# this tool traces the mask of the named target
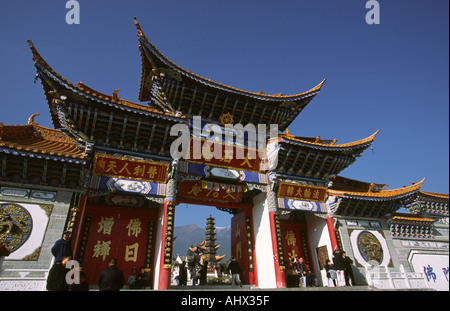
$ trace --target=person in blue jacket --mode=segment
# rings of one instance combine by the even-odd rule
[[[54,245],[51,250],[51,252],[55,258],[55,262],[61,262],[65,256],[73,256],[73,254],[71,246],[71,232],[67,231],[64,231],[62,238],[56,241]]]

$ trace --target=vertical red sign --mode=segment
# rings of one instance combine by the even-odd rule
[[[108,267],[108,263],[111,258],[117,258],[118,262],[117,266],[124,272],[125,280],[127,279],[131,271],[132,267],[140,268],[146,266],[147,250],[150,243],[151,246],[153,241],[148,241],[149,234],[148,229],[152,228],[151,223],[154,217],[152,213],[138,213],[134,210],[98,207],[90,207],[89,212],[91,220],[82,266],[82,271],[86,273],[87,281],[91,284],[97,284],[99,272]]]
[[[232,256],[236,258],[236,260],[240,267],[241,271],[240,277],[243,284],[249,284],[249,276],[250,272],[253,272],[253,261],[252,254],[253,250],[251,242],[251,230],[249,226],[245,212],[241,212],[233,217],[231,220],[231,252]]]
[[[303,257],[305,260],[306,264],[308,264],[311,270],[314,271],[314,267],[312,265],[311,258],[309,252],[309,247],[306,234],[306,229],[304,223],[288,222],[283,221],[281,224],[281,231],[284,251],[284,255],[287,266],[289,264],[292,257],[298,258]]]

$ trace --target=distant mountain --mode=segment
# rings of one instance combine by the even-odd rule
[[[174,228],[174,237],[176,237],[173,248],[173,257],[176,257],[178,253],[181,256],[186,256],[188,250],[190,246],[195,246],[201,243],[205,238],[206,229],[200,228],[198,225],[193,224]],[[217,255],[226,255],[225,260],[229,259],[231,256],[231,227],[216,227],[216,244],[221,245],[217,251]]]

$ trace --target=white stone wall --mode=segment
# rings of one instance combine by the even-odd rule
[[[51,248],[57,240],[61,238],[69,211],[73,193],[72,192],[58,191],[54,201],[43,200],[10,196],[4,195],[0,195],[0,202],[5,203],[15,203],[21,205],[29,211],[33,219],[33,226],[31,235],[27,242],[9,256],[5,257],[0,269],[0,291],[10,290],[13,291],[23,290],[28,291],[37,290],[39,291],[46,290],[46,281],[48,272],[53,262],[53,256],[51,253]],[[23,260],[24,257],[33,253],[40,246],[39,254],[36,260]],[[52,206],[50,215],[45,215],[45,212],[38,207],[40,204]]]
[[[276,288],[276,280],[275,273],[274,258],[270,228],[270,223],[268,206],[266,204],[266,193],[261,193],[254,198],[254,206],[252,210],[253,214],[253,220],[255,240],[256,260],[258,284],[258,288]]]

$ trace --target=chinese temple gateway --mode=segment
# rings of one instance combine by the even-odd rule
[[[80,82],[73,84],[54,71],[29,40],[37,75],[42,84],[54,128],[39,126],[36,113],[23,125],[0,125],[0,243],[6,251],[0,257],[0,290],[45,290],[47,274],[54,261],[50,249],[65,231],[71,231],[74,259],[79,262],[91,285],[96,285],[99,271],[107,267],[109,259],[115,257],[127,277],[132,267],[145,267],[153,289],[170,289],[171,279],[174,219],[178,203],[185,203],[213,206],[231,214],[232,253],[242,268],[241,280],[260,288],[281,288],[290,286],[291,257],[303,257],[323,287],[328,285],[324,265],[336,249],[344,250],[353,261],[355,284],[382,288],[429,288],[448,290],[449,220],[448,207],[449,195],[421,191],[424,180],[399,189],[387,189],[387,185],[349,179],[341,176],[342,171],[353,163],[373,142],[378,132],[355,142],[340,144],[334,139],[294,136],[287,128],[323,87],[325,80],[310,90],[293,95],[255,93],[220,84],[181,68],[162,54],[147,38],[135,18],[142,64],[139,100],[144,103],[134,103],[119,97],[118,89],[110,95],[101,93]],[[193,119],[201,116],[202,126],[223,130],[227,124],[277,124],[279,132],[277,137],[266,137],[268,146],[275,146],[273,152],[278,154],[276,166],[261,166],[261,162],[274,160],[249,157],[249,146],[233,142],[233,148],[244,149],[244,158],[174,159],[171,155],[171,146],[178,137],[170,135],[172,125],[185,124],[193,135],[195,131]],[[205,143],[209,137],[192,137]],[[396,213],[401,208],[407,209],[410,213]],[[246,135],[236,130],[235,136]]]

